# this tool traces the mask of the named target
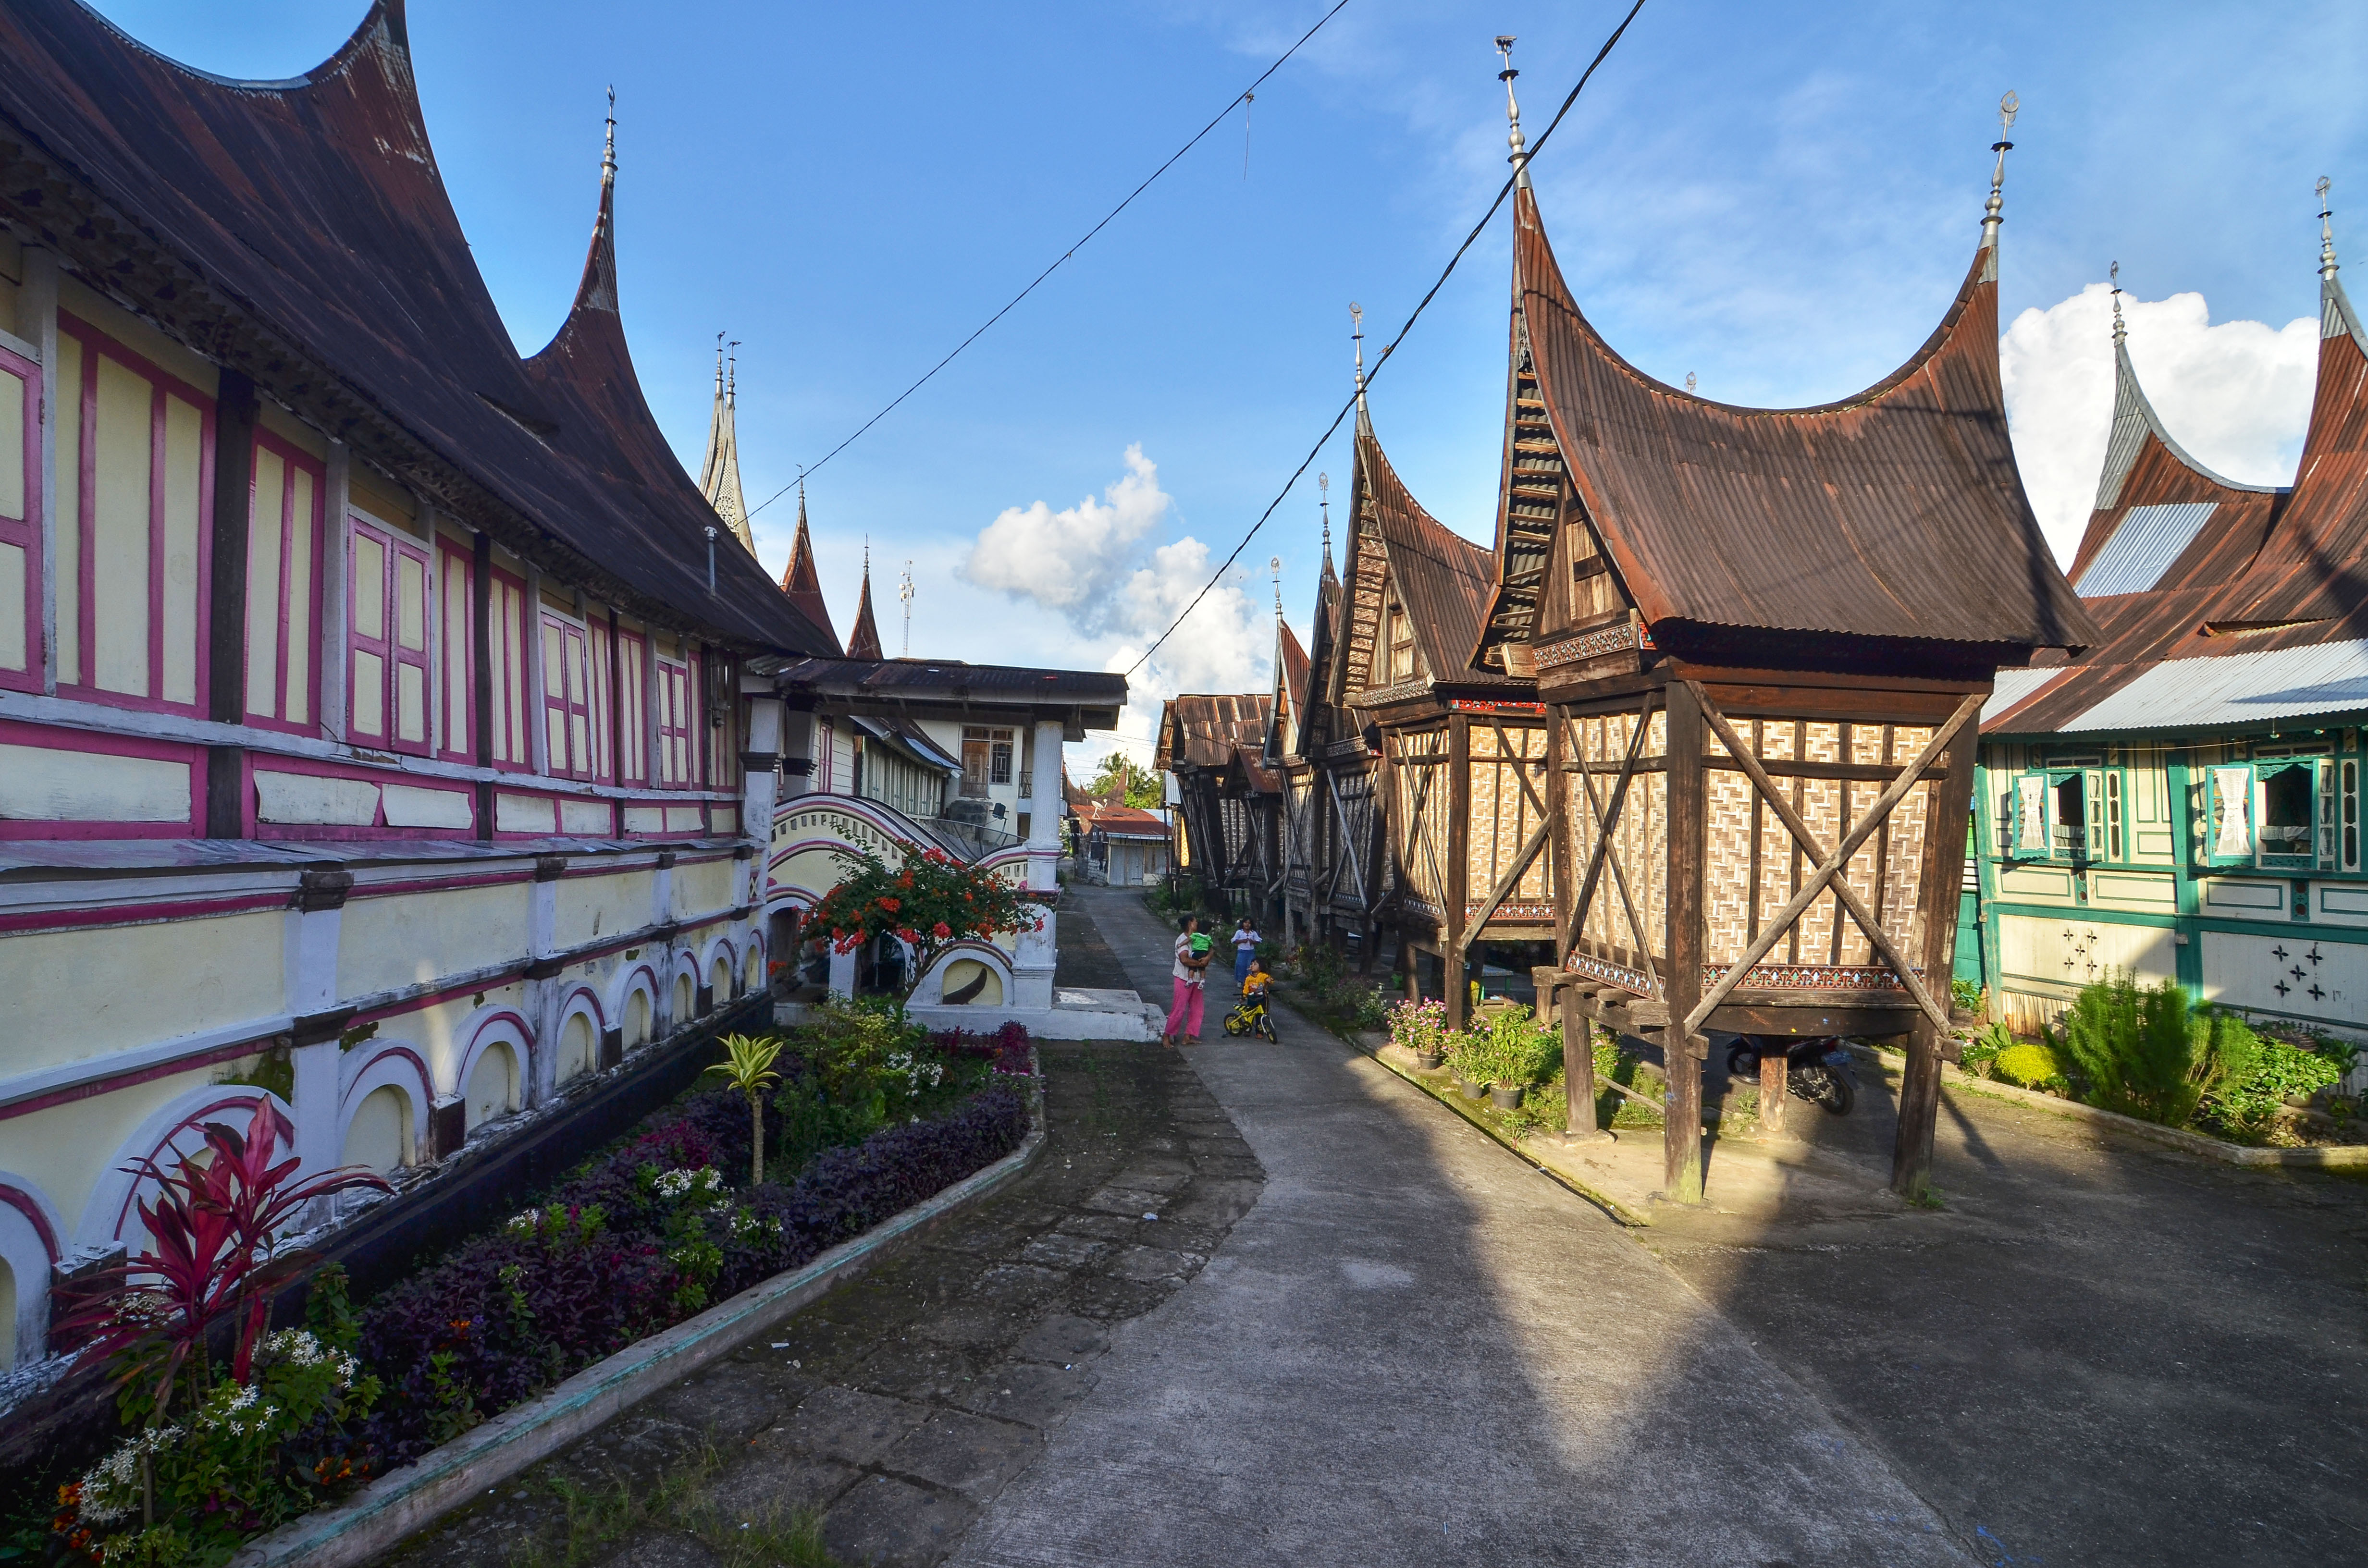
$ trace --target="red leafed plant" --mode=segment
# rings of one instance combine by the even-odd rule
[[[827,892],[808,918],[806,929],[845,953],[882,935],[895,937],[912,949],[913,961],[906,969],[905,994],[948,947],[962,940],[988,938],[999,932],[1040,929],[1044,915],[1021,888],[989,870],[958,861],[939,849],[907,854],[896,869],[868,852],[852,873]]]
[[[300,1181],[298,1158],[274,1159],[294,1131],[276,1107],[262,1103],[245,1133],[221,1123],[207,1123],[201,1150],[181,1156],[170,1171],[145,1156],[125,1171],[155,1185],[155,1195],[137,1205],[152,1244],[139,1255],[95,1278],[96,1291],[59,1324],[65,1344],[85,1338],[85,1354],[93,1361],[117,1358],[116,1380],[123,1389],[127,1415],[159,1423],[184,1370],[198,1390],[209,1384],[204,1368],[209,1331],[227,1316],[237,1323],[232,1377],[246,1382],[273,1297],[310,1263],[309,1254],[279,1250],[278,1238],[306,1203],[356,1187],[389,1190],[385,1180],[360,1167],[342,1167]]]

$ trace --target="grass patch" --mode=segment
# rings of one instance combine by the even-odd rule
[[[635,1532],[655,1525],[687,1531],[711,1549],[730,1568],[846,1568],[821,1542],[821,1512],[813,1509],[774,1510],[748,1521],[728,1517],[712,1502],[707,1489],[723,1464],[712,1441],[655,1479],[621,1478],[588,1485],[558,1474],[542,1480],[541,1487],[562,1504],[563,1517],[556,1536],[541,1539],[509,1554],[508,1568],[580,1568],[607,1555]]]

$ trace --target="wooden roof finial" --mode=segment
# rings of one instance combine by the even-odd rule
[[[616,94],[612,84],[607,89],[608,109],[606,123],[606,142],[602,165],[604,187],[613,186],[618,165],[615,152],[615,135],[616,120],[614,111]]]
[[[1326,574],[1333,574],[1332,540],[1329,528],[1328,510],[1328,472],[1319,472],[1318,480],[1324,570]]]
[[[1354,381],[1357,405],[1361,415],[1365,406],[1364,379],[1364,366],[1362,351],[1361,306],[1352,300],[1349,307],[1352,321],[1352,342],[1354,348]]]
[[[2109,278],[2112,284],[2111,300],[2113,326],[2112,340],[2118,346],[2125,342],[2126,331],[2121,301],[2122,291],[2118,284],[2119,263],[2116,259],[2109,268]]]

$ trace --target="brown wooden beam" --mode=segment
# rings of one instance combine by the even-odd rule
[[[1448,812],[1447,865],[1441,869],[1441,892],[1447,903],[1442,958],[1442,983],[1448,988],[1446,1023],[1450,1028],[1462,1028],[1468,1014],[1468,989],[1463,973],[1465,955],[1464,913],[1468,896],[1471,801],[1469,719],[1460,711],[1451,716],[1448,732],[1450,770],[1445,808]]]
[[[1669,1018],[1684,1021],[1669,1030],[1663,1051],[1666,1079],[1664,1197],[1674,1203],[1697,1203],[1702,1194],[1702,1069],[1696,1045],[1706,1054],[1707,1042],[1695,1033],[1706,937],[1703,905],[1706,835],[1705,727],[1698,695],[1690,686],[1673,685],[1666,689],[1668,776],[1667,966],[1661,985]]]

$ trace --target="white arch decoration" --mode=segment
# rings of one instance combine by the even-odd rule
[[[87,1202],[74,1234],[77,1246],[104,1247],[121,1238],[137,1219],[133,1205],[142,1181],[125,1168],[145,1156],[168,1168],[173,1158],[202,1147],[204,1122],[222,1121],[244,1131],[258,1104],[268,1103],[294,1124],[293,1109],[278,1096],[251,1085],[206,1085],[188,1090],[152,1113],[116,1148]]]
[[[587,983],[579,983],[562,1002],[554,1017],[549,1038],[552,1043],[553,1084],[556,1087],[557,1055],[563,1048],[570,1020],[580,1016],[587,1020],[591,1043],[589,1060],[586,1071],[587,1074],[599,1071],[600,1040],[607,1026],[606,1016],[599,998],[592,985]]]
[[[625,1030],[631,1017],[631,999],[637,991],[644,997],[651,1031],[650,1039],[655,1039],[661,1011],[658,976],[655,969],[650,962],[636,960],[620,970],[611,979],[609,997],[604,1012],[615,1021],[612,1027]],[[629,1040],[625,1043],[628,1050],[649,1042]]]
[[[0,1169],[0,1256],[14,1276],[16,1309],[13,1328],[14,1357],[0,1360],[0,1374],[40,1359],[46,1352],[51,1266],[61,1259],[66,1233],[63,1219],[44,1192],[29,1178]]]
[[[935,1006],[943,1005],[944,974],[951,964],[963,958],[975,960],[996,976],[1006,998],[1011,996],[1014,983],[1011,955],[993,943],[976,938],[949,944],[916,985],[909,1001],[912,1006]]]
[[[376,1042],[381,1047],[364,1060],[361,1051],[348,1052],[342,1065],[336,1145],[342,1152],[362,1101],[379,1087],[393,1088],[404,1096],[411,1110],[412,1145],[406,1165],[423,1161],[430,1113],[435,1097],[433,1079],[425,1053],[410,1042],[394,1040]]]
[[[534,1092],[538,1055],[531,1028],[523,1015],[515,1007],[504,1005],[488,1005],[470,1016],[456,1033],[469,1040],[458,1061],[456,1072],[447,1089],[451,1096],[463,1096],[484,1051],[497,1041],[507,1045],[514,1053],[519,1094],[518,1109],[527,1108]]]

